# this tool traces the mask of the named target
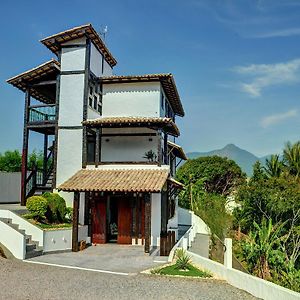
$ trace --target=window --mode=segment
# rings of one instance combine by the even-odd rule
[[[98,102],[98,97],[96,96],[94,96],[94,104],[93,108],[96,110],[97,110]]]
[[[88,135],[87,140],[87,162],[90,163],[94,163],[95,161],[95,156],[96,140],[96,136],[94,135]]]
[[[88,103],[89,107],[101,114],[102,112],[102,97],[101,86],[99,83],[95,82],[89,82],[90,87],[89,88],[89,98]]]

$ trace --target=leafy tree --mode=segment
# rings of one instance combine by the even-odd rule
[[[289,141],[286,145],[283,151],[283,156],[284,162],[290,174],[296,177],[297,178],[299,178],[300,172],[300,141],[293,144],[292,145]]]
[[[9,172],[19,172],[21,171],[22,161],[22,157],[21,153],[17,150],[13,150],[15,151],[7,151],[3,154],[0,153],[0,171]],[[41,151],[37,152],[35,149],[28,157],[28,169],[31,170],[35,167],[42,168],[43,168],[43,152]]]
[[[206,193],[212,193],[219,194],[225,196],[229,195],[235,188],[239,183],[245,181],[246,175],[242,173],[241,169],[234,161],[227,158],[216,156],[209,156],[207,157],[201,157],[187,161],[184,165],[180,167],[176,175],[177,175],[178,180],[185,184],[186,186],[195,185],[201,185]]]
[[[253,174],[251,178],[250,182],[258,182],[264,180],[268,179],[267,178],[266,174],[263,167],[259,161],[256,161],[254,165],[253,166]]]
[[[264,169],[269,177],[280,177],[284,169],[284,166],[282,162],[281,162],[278,154],[274,154],[276,155],[271,155],[270,159],[266,159],[266,165],[264,168]]]
[[[272,264],[279,265],[284,263],[284,256],[283,248],[281,242],[284,237],[281,234],[283,224],[274,226],[273,227],[271,218],[267,223],[266,219],[263,219],[261,225],[260,225],[255,222],[253,224],[254,228],[245,239],[242,244],[243,254],[244,258],[246,259],[248,268],[250,272],[255,274],[259,277],[265,279],[271,279],[271,273],[270,269]]]
[[[21,170],[21,161],[22,161],[20,152],[17,150],[13,150],[15,151],[7,151],[3,154],[0,153],[0,171],[11,172],[17,172]]]

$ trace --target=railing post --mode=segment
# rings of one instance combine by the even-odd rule
[[[43,162],[43,184],[45,187],[47,180],[47,166],[48,162],[47,159],[48,143],[48,136],[46,133],[44,136],[44,145]]]
[[[224,266],[227,268],[231,269],[232,267],[232,239],[230,238],[225,238],[224,243],[225,248],[224,255]]]

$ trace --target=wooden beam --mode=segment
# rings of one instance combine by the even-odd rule
[[[26,188],[27,170],[28,150],[28,146],[29,132],[28,127],[27,127],[29,115],[30,97],[30,91],[31,90],[27,89],[25,95],[24,119],[24,123],[23,142],[22,157],[21,178],[21,205],[24,206],[26,205]]]
[[[100,130],[98,127],[96,130],[96,135],[95,152],[95,164],[96,168],[98,167],[100,159]]]
[[[147,193],[144,198],[145,204],[145,242],[144,249],[145,253],[149,253],[150,251],[151,230],[151,200],[150,195],[151,194]]]
[[[74,192],[73,209],[73,217],[72,236],[72,250],[73,252],[77,252],[79,251],[78,242],[78,231],[79,215],[79,211],[80,193],[78,192]]]
[[[46,175],[47,177],[47,163],[48,147],[48,136],[46,133],[44,136],[44,141],[43,158],[43,185],[46,185],[47,180]]]

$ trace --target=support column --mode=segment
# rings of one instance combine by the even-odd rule
[[[148,193],[146,194],[145,195],[145,217],[145,242],[144,249],[145,253],[149,253],[150,251],[150,247],[151,229],[151,203],[150,194]]]
[[[44,136],[44,145],[43,162],[43,184],[46,185],[47,180],[46,175],[47,177],[47,163],[48,147],[48,136],[46,133]]]
[[[24,120],[24,125],[23,142],[22,157],[21,178],[21,205],[24,206],[26,205],[26,188],[27,170],[28,150],[29,131],[27,127],[29,115],[30,97],[30,91],[28,87],[25,94]]]
[[[72,236],[72,250],[73,252],[77,252],[79,251],[78,242],[78,231],[79,215],[79,211],[80,193],[78,192],[74,192],[73,209],[73,217]]]
[[[95,152],[95,167],[97,168],[99,164],[100,158],[99,152],[100,148],[100,129],[98,128],[96,128],[96,137]]]

